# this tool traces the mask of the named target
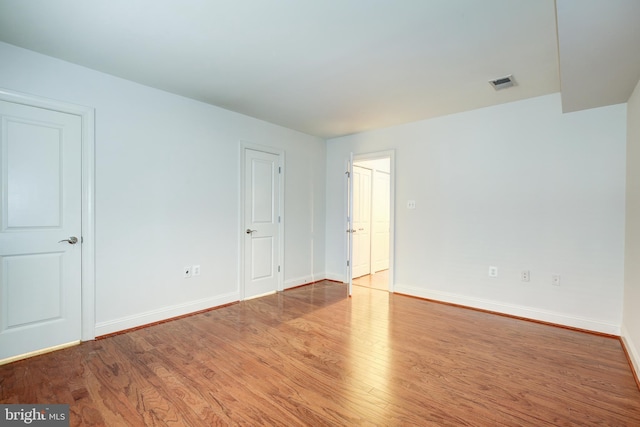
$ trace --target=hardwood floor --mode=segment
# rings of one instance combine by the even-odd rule
[[[363,287],[353,287],[353,298],[347,298],[345,285],[322,282],[69,348],[0,367],[0,403],[70,403],[72,425],[153,426],[265,425],[286,426],[410,425],[431,426],[544,426],[575,425],[640,426],[640,394],[618,340],[426,301]]]
[[[352,284],[358,286],[363,286],[368,287],[373,289],[384,290],[386,291],[389,290],[389,269],[366,275],[353,279]]]

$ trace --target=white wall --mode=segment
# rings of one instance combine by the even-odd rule
[[[626,205],[625,274],[624,299],[624,305],[622,335],[633,362],[636,371],[640,377],[640,244],[640,81],[627,104],[627,172]]]
[[[324,249],[325,145],[323,140],[202,103],[154,89],[5,44],[0,42],[0,87],[43,97],[94,107],[96,111],[96,297],[97,335],[103,334],[200,309],[238,300],[239,207],[238,203],[240,140],[286,150],[285,228],[285,286],[293,286],[324,275]],[[200,263],[201,277],[182,279],[182,266]]]
[[[344,165],[350,151],[358,153],[396,149],[395,291],[613,334],[620,333],[623,285],[626,105],[619,105],[561,115],[560,94],[555,94],[527,100],[330,140],[327,144],[327,272],[330,277],[344,277]],[[487,275],[490,264],[499,268],[499,277],[490,279]],[[525,269],[531,272],[531,282],[520,282],[520,272]],[[561,274],[561,287],[551,286],[551,274]],[[406,210],[408,199],[416,200],[416,210]]]

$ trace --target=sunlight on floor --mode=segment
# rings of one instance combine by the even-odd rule
[[[383,270],[370,275],[366,275],[353,279],[353,285],[359,286],[363,286],[375,289],[389,291],[389,269]]]

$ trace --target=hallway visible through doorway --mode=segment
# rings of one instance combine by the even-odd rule
[[[348,171],[345,175],[347,201],[344,212],[347,228],[346,248],[347,252],[346,269],[346,282],[348,282],[350,296],[353,284],[365,287],[393,292],[394,267],[393,262],[394,232],[393,228],[394,220],[394,150],[380,152],[355,154],[351,153],[346,162]]]

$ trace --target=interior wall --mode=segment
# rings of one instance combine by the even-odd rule
[[[99,335],[237,300],[239,296],[238,269],[240,229],[239,206],[239,146],[241,140],[286,150],[284,281],[286,288],[324,276],[325,142],[320,139],[206,104],[138,84],[0,42],[0,88],[93,107],[96,113],[96,331]],[[201,277],[182,278],[183,265],[201,265]]]
[[[634,91],[627,104],[627,163],[626,212],[625,269],[624,304],[622,335],[635,367],[636,371],[640,377],[640,311],[637,306],[640,299],[640,81]]]
[[[587,329],[616,334],[620,333],[623,287],[626,105],[617,105],[562,115],[560,94],[546,96],[329,140],[327,144],[327,275],[344,278],[343,260],[347,258],[343,240],[344,184],[344,164],[350,154],[396,149],[395,284],[396,292],[472,306]],[[488,278],[489,265],[498,267],[498,278]],[[530,271],[530,282],[521,282],[522,270]],[[561,276],[560,286],[551,285],[554,273]],[[410,211],[406,206],[407,200],[416,200],[416,208]]]

